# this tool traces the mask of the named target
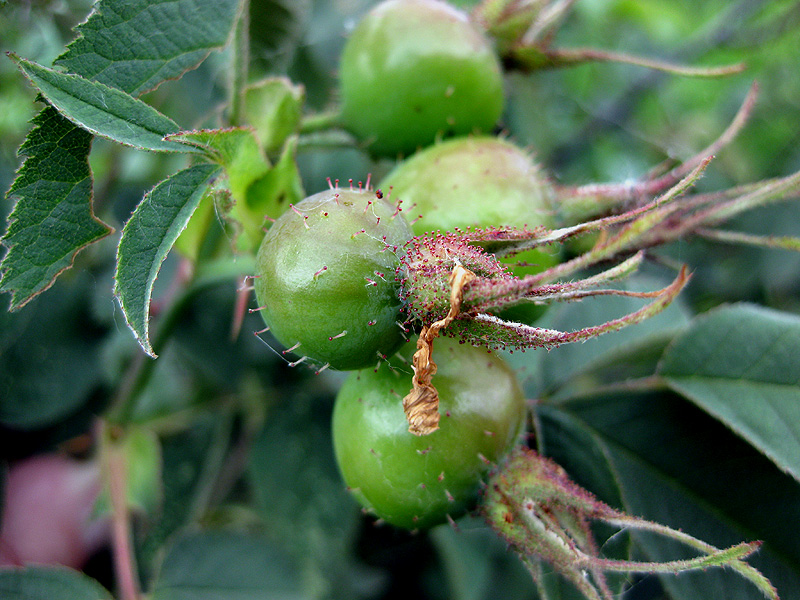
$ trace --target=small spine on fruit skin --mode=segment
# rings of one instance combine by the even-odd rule
[[[301,346],[301,342],[297,342],[297,343],[290,347],[282,351],[283,356],[284,355],[288,353],[292,352]]]

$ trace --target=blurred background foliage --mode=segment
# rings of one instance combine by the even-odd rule
[[[165,541],[194,520],[266,536],[270,550],[281,557],[269,567],[301,582],[307,597],[532,598],[536,594],[520,565],[474,521],[464,520],[460,537],[447,526],[419,536],[371,525],[345,493],[332,460],[327,422],[341,373],[318,375],[292,368],[249,332],[262,328],[257,314],[247,316],[240,336],[230,338],[237,282],[228,281],[198,289],[183,306],[173,335],[157,362],[135,417],[160,435],[164,486],[158,517],[143,515],[139,531],[144,572]],[[698,189],[711,190],[800,171],[800,1],[782,0],[580,0],[553,42],[560,47],[596,47],[702,66],[744,61],[749,67],[741,74],[719,79],[682,78],[627,65],[602,63],[570,69],[508,76],[503,133],[532,150],[556,182],[576,184],[636,179],[663,161],[687,159],[716,138],[728,125],[754,79],[760,86],[758,103],[748,127],[712,164]],[[0,434],[5,462],[52,449],[89,432],[95,415],[128,385],[137,364],[145,361],[111,294],[116,235],[80,253],[74,268],[60,277],[53,287],[16,313],[7,313],[8,296],[0,296]],[[284,73],[307,88],[307,111],[324,111],[336,105],[336,63],[347,33],[374,2],[363,0],[251,0],[253,78]],[[665,328],[722,303],[744,300],[797,313],[800,309],[800,255],[683,240],[667,250],[673,258],[689,263],[696,274],[681,303],[664,321]],[[148,154],[95,139],[91,156],[97,214],[118,231],[146,190],[183,165],[181,156]],[[1,48],[49,66],[91,10],[89,0],[12,0],[0,8]],[[579,419],[593,419],[613,433],[636,406],[647,405],[658,422],[672,405],[662,396],[626,402],[597,416],[589,404],[573,406],[574,422],[554,408],[539,414],[547,427],[549,448],[572,466],[577,478],[611,503],[618,494],[599,471],[586,470],[596,449],[582,443]],[[215,125],[225,97],[228,57],[219,52],[178,81],[168,82],[144,98],[187,129]],[[16,153],[38,108],[34,92],[8,59],[0,61],[0,188],[8,190],[19,163]],[[325,177],[379,180],[393,162],[375,161],[358,149],[313,138],[300,146],[298,160],[307,194],[326,188]],[[788,203],[744,214],[730,228],[764,234],[799,235],[800,204]],[[561,357],[570,366],[569,346],[522,360],[530,394],[553,390]],[[179,261],[167,259],[155,288],[154,312],[172,296]],[[730,440],[731,434],[685,405],[683,415],[716,440]],[[650,599],[668,597],[655,580],[645,579],[625,598]],[[776,471],[769,481],[796,507],[799,494]],[[111,586],[106,562],[101,556],[90,573]],[[181,571],[180,561],[168,554],[164,567],[170,577]],[[698,440],[680,460],[694,460],[706,451]],[[617,360],[623,374],[636,372],[635,360]],[[645,444],[648,435],[637,431],[627,445]],[[612,349],[624,339],[609,335],[602,347]],[[0,216],[5,217],[12,207],[1,201]],[[634,465],[622,475],[636,479]],[[754,454],[737,446],[737,457]],[[800,521],[783,524],[796,532]],[[546,377],[538,369],[554,367]]]

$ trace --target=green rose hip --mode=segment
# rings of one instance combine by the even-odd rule
[[[410,433],[401,400],[410,387],[410,372],[385,368],[358,371],[349,376],[337,396],[332,422],[335,453],[344,480],[356,498],[369,512],[391,524],[408,529],[426,528],[462,514],[475,503],[481,479],[493,463],[502,458],[518,441],[526,420],[526,403],[514,373],[498,355],[446,338],[438,338],[435,343],[438,370],[433,379],[439,393],[440,429],[421,437]]]
[[[380,193],[355,190],[331,189],[308,197],[283,214],[269,229],[259,249],[256,261],[257,274],[254,285],[259,308],[266,324],[276,339],[296,354],[341,370],[356,369],[376,364],[380,357],[392,355],[404,341],[395,274],[402,245],[412,236],[410,227],[395,206],[382,199]]]
[[[529,153],[507,140],[490,136],[468,136],[449,140],[427,147],[399,163],[381,182],[382,188],[403,201],[403,206],[414,213],[413,229],[416,235],[438,231],[452,231],[456,228],[509,226],[520,227],[551,226],[555,194],[544,170],[533,161]]]
[[[378,5],[362,19],[350,36],[344,48],[339,69],[343,120],[346,127],[367,144],[370,151],[380,155],[406,154],[435,141],[438,137],[470,133],[477,130],[490,131],[500,118],[504,103],[501,65],[489,40],[464,12],[437,0],[388,0]]]
[[[414,217],[412,226],[415,234],[420,235],[429,232],[451,232],[458,229],[507,226],[521,228],[552,227],[555,192],[543,169],[533,161],[529,153],[507,140],[489,136],[467,136],[453,139],[425,148],[398,164],[381,183],[384,190],[390,191],[393,198],[400,199]],[[558,263],[560,259],[559,251],[553,247],[525,251],[502,261],[507,263],[514,274],[520,277],[542,271]],[[527,303],[506,309],[502,316],[508,320],[534,323],[544,311],[544,306]]]

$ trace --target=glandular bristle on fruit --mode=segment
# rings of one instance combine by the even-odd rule
[[[337,180],[329,189],[309,197],[293,206],[274,223],[265,236],[256,260],[259,276],[254,285],[262,315],[273,336],[289,349],[299,342],[308,360],[340,369],[360,368],[373,364],[376,356],[392,355],[405,339],[396,324],[400,319],[399,281],[385,275],[396,271],[403,245],[411,236],[410,228],[396,206],[387,202],[376,193],[364,188],[341,189]]]

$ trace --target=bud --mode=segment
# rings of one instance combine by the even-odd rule
[[[630,516],[601,502],[590,493],[573,482],[559,465],[527,448],[520,448],[511,455],[504,466],[491,477],[485,492],[483,511],[490,526],[516,550],[535,578],[539,572],[539,563],[546,562],[591,600],[610,600],[614,597],[605,579],[606,572],[675,573],[717,566],[728,566],[756,585],[767,598],[779,600],[777,591],[762,574],[743,560],[759,548],[762,542],[741,543],[726,549],[719,549],[680,531],[636,517]],[[600,556],[592,531],[592,521],[601,521],[616,527],[649,531],[678,541],[696,549],[700,554],[697,558],[660,562],[643,562],[611,559]]]

